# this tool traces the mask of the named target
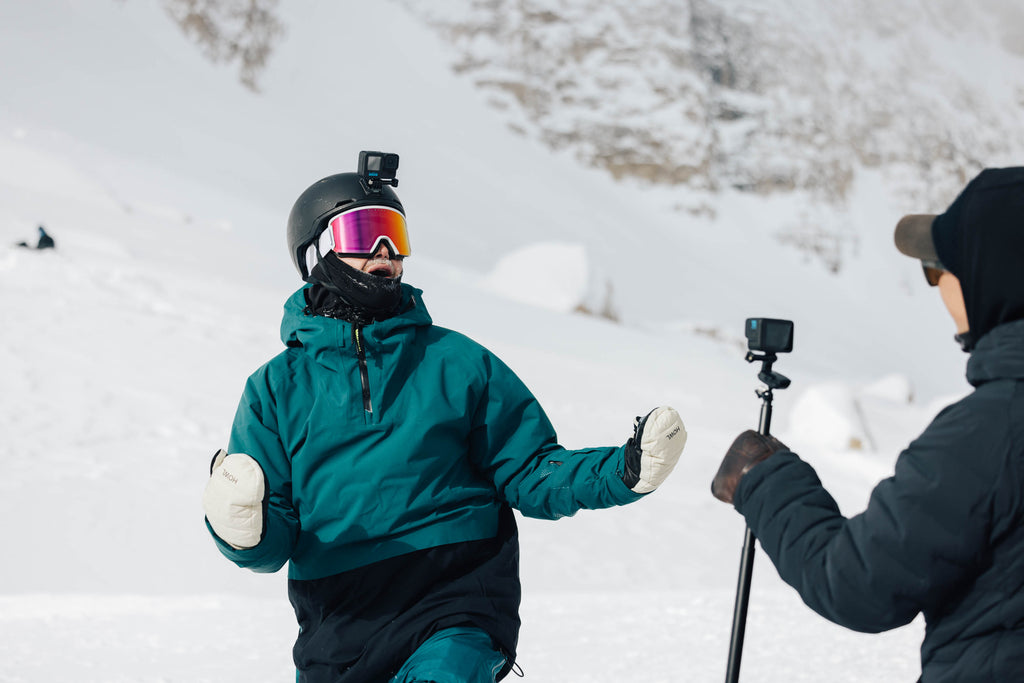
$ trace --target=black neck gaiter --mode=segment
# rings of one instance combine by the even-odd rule
[[[311,276],[320,287],[313,287],[309,309],[314,314],[341,319],[354,324],[365,325],[392,317],[398,312],[401,301],[401,278],[391,279],[363,272],[351,267],[340,260],[329,256],[318,263],[311,272]]]

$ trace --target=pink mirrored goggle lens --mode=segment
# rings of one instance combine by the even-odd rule
[[[334,242],[328,248],[340,254],[367,255],[373,253],[382,239],[388,241],[393,251],[402,256],[409,256],[411,252],[405,217],[399,211],[386,207],[373,206],[359,208],[336,215],[329,220],[328,226],[321,238],[328,237]],[[321,244],[321,253],[325,253],[327,245]]]

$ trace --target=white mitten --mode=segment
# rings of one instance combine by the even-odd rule
[[[687,433],[679,414],[672,407],[658,407],[642,418],[637,417],[634,427],[634,436],[626,443],[624,483],[636,493],[649,493],[659,487],[672,471],[682,452],[687,439]]]
[[[261,542],[263,530],[264,501],[267,487],[264,474],[259,464],[251,457],[243,453],[229,454],[219,449],[213,460],[210,478],[203,494],[203,506],[207,519],[217,536],[237,550],[253,548]]]

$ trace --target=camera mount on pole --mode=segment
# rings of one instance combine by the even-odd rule
[[[748,351],[745,357],[746,361],[751,363],[760,361],[762,366],[757,378],[766,385],[767,389],[755,389],[755,394],[762,399],[762,405],[758,431],[763,435],[769,435],[772,410],[773,390],[777,389],[781,390],[787,388],[791,382],[789,378],[773,370],[772,365],[778,358],[775,352],[766,352],[762,354],[757,354],[752,351]]]
[[[788,388],[791,379],[773,370],[772,366],[778,359],[777,353],[792,351],[793,325],[792,321],[773,319],[747,319],[745,330],[749,349],[745,357],[747,362],[762,362],[758,378],[768,388],[755,390],[756,395],[762,400],[758,432],[765,436],[769,436],[772,413],[773,390]],[[747,526],[741,558],[726,677],[726,683],[738,683],[752,575],[755,547],[755,538],[751,529]]]
[[[770,392],[774,389],[785,389],[791,384],[790,379],[772,369],[773,363],[779,359],[775,352],[767,352],[759,355],[752,351],[748,351],[745,357],[746,362],[761,362],[762,366],[761,370],[758,374],[758,378],[769,388],[765,391],[757,390],[756,392],[759,397],[764,393],[769,393],[768,400],[771,400]]]

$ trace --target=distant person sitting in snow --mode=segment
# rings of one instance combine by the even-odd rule
[[[39,237],[36,249],[50,249],[55,248],[55,243],[53,239],[45,230],[44,226],[40,225],[38,227]],[[21,241],[16,246],[29,248],[28,242]]]
[[[55,248],[55,243],[52,237],[48,234],[43,225],[38,226],[39,237],[36,249],[42,249]]]
[[[217,452],[203,499],[208,526],[220,551],[239,566],[273,573],[289,562],[289,594],[300,628],[293,652],[298,681],[306,683],[384,682],[491,683],[504,677],[515,663],[519,624],[518,532],[512,508],[532,517],[555,519],[589,509],[629,504],[655,490],[672,471],[687,439],[684,425],[674,409],[660,406],[635,422],[625,445],[565,450],[536,398],[500,359],[464,335],[433,325],[419,290],[401,282],[405,258],[411,254],[403,205],[390,186],[367,168],[397,168],[397,155],[360,154],[360,173],[337,174],[318,181],[299,196],[290,213],[287,232],[290,257],[306,284],[285,305],[282,336],[286,349],[249,377],[234,422],[227,451]]]
[[[712,484],[713,495],[738,509],[785,581],[796,589],[808,606],[831,621],[858,631],[877,632],[905,625],[922,613],[927,627],[921,650],[922,681],[1024,681],[1024,276],[1024,167],[985,170],[970,182],[944,214],[905,216],[894,230],[898,250],[921,260],[929,284],[936,286],[956,326],[958,341],[970,355],[966,374],[975,391],[943,411],[897,458],[894,475],[877,485],[864,513],[845,519],[811,467],[775,439],[748,430],[732,443]]]

